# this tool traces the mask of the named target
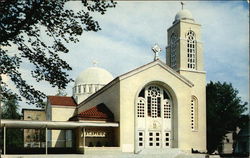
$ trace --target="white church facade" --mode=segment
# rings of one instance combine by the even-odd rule
[[[129,152],[136,153],[148,149],[168,149],[175,148],[186,151],[197,150],[202,152],[206,151],[206,93],[205,89],[206,83],[206,74],[204,70],[203,52],[203,48],[201,40],[201,25],[195,22],[190,12],[184,9],[178,12],[172,25],[168,30],[168,34],[166,52],[166,61],[162,61],[157,58],[153,61],[133,70],[115,78],[107,71],[101,68],[96,67],[92,67],[85,70],[76,78],[72,97],[60,96],[48,96],[48,105],[46,109],[46,116],[48,121],[58,121],[83,122],[90,123],[84,127],[77,128],[73,131],[74,139],[74,147],[81,149],[95,147],[114,147],[122,152]],[[52,130],[48,137],[52,147],[64,147],[73,143],[61,143],[59,140],[73,134],[57,130]],[[93,127],[91,123],[96,123]]]

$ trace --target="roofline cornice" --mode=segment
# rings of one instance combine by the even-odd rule
[[[159,65],[173,75],[188,85],[188,86],[193,87],[194,85],[193,83],[186,78],[175,71],[169,67],[163,62],[161,60],[157,60],[152,62],[151,62],[138,68],[131,71],[120,76],[119,75],[119,80],[122,80],[127,78],[133,75],[143,71],[147,69],[156,65]]]
[[[173,27],[176,25],[177,25],[181,22],[195,25],[202,26],[202,25],[194,22],[194,23],[183,20],[181,20],[177,21],[177,22],[172,24],[172,26],[171,26],[166,30],[168,31]]]
[[[206,74],[206,71],[200,71],[196,70],[182,69],[178,69],[177,72],[183,71],[197,73],[201,73]]]
[[[73,106],[61,105],[51,105],[52,108],[70,108],[74,109],[78,106]]]

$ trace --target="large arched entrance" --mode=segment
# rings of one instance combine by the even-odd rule
[[[151,84],[144,87],[140,92],[136,99],[136,125],[135,129],[136,135],[136,149],[153,148],[170,148],[172,145],[172,119],[173,111],[172,113],[173,103],[170,93],[163,87],[156,84]]]

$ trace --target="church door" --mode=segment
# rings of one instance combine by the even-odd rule
[[[156,85],[150,85],[143,88],[140,92],[137,98],[136,111],[136,137],[137,135],[136,142],[138,149],[149,148],[167,148],[171,147],[172,127],[172,101],[170,95],[167,90],[160,86]]]

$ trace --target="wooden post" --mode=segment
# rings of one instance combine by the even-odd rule
[[[85,128],[83,128],[83,147],[85,147]]]

